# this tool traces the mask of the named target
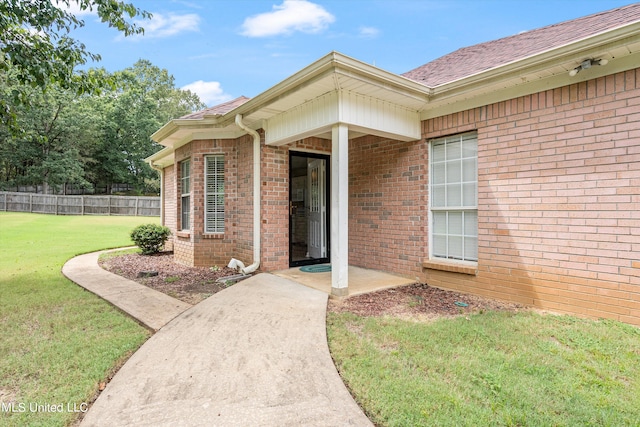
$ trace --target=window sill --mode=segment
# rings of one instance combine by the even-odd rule
[[[224,239],[224,233],[216,233],[214,234],[203,234],[203,239]]]
[[[188,231],[178,231],[177,233],[176,231],[176,236],[180,238],[189,238],[190,236],[190,232]]]
[[[445,271],[470,275],[477,275],[477,263],[465,262],[459,262],[461,263],[453,262],[449,262],[442,260],[425,260],[423,263],[423,268],[428,269]]]

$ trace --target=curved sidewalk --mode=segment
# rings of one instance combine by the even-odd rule
[[[327,294],[274,275],[262,273],[240,282],[216,294],[181,314],[159,330],[121,368],[86,414],[80,426],[301,426],[372,426],[345,387],[333,364],[327,345],[325,325]]]
[[[180,301],[165,294],[104,270],[98,264],[98,257],[108,250],[80,255],[71,259],[63,265],[62,272],[65,276],[77,284],[108,301],[154,331],[158,330],[184,311],[190,308],[190,304]]]

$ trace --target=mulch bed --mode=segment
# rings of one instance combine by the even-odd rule
[[[174,263],[173,252],[163,252],[155,255],[128,254],[115,257],[100,262],[101,267],[109,271],[164,293],[189,304],[195,304],[229,286],[227,283],[215,283],[217,279],[237,274],[234,270],[222,266],[218,271],[202,267],[190,267]],[[142,272],[153,271],[158,272],[158,276],[148,277],[137,277]]]
[[[334,312],[350,312],[362,316],[391,316],[421,321],[426,321],[442,317],[448,317],[491,310],[517,310],[524,307],[520,305],[502,302],[477,296],[434,288],[426,284],[416,284],[338,299],[330,298],[327,311]],[[175,263],[171,252],[164,252],[156,255],[147,256],[136,254],[128,254],[115,257],[100,262],[101,266],[107,270],[191,304],[197,303],[229,286],[227,283],[214,283],[219,278],[237,274],[234,270],[224,267],[214,271],[209,268],[185,266]],[[145,271],[157,271],[159,275],[152,277],[139,277],[139,273]]]
[[[435,288],[423,283],[417,283],[411,285],[353,296],[345,299],[330,299],[329,312],[350,312],[362,316],[391,316],[420,321],[424,321],[444,317],[449,317],[492,310],[517,310],[523,308],[522,305],[503,302],[462,293]]]

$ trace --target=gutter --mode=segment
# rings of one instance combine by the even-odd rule
[[[260,146],[260,135],[254,130],[248,127],[243,123],[241,114],[235,115],[235,122],[238,127],[249,134],[253,137],[253,194],[253,246],[254,250],[253,259],[253,263],[245,268],[244,263],[232,258],[229,266],[232,268],[239,268],[242,273],[246,275],[252,273],[258,269],[260,265],[261,249],[261,229],[260,225],[261,201],[260,181],[261,171]]]

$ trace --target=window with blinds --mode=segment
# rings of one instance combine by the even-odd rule
[[[477,261],[478,255],[477,162],[477,133],[473,132],[437,139],[431,142],[430,168],[431,172],[430,196],[431,204],[431,251],[432,257],[468,261]]]
[[[180,163],[180,176],[181,198],[181,230],[186,230],[190,229],[190,161],[186,160]]]
[[[205,157],[205,233],[224,233],[225,207],[224,159],[224,155],[216,155]]]

